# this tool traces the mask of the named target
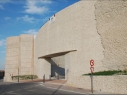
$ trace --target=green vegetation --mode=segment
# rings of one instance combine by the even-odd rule
[[[94,72],[93,75],[127,75],[127,70],[122,70],[124,71],[120,70],[108,70],[110,71],[106,71]],[[82,74],[85,75],[91,75],[91,73],[87,73],[89,74]]]
[[[22,80],[33,79],[39,78],[36,76],[38,75],[19,75],[19,79]],[[18,78],[18,76],[13,76],[12,78],[15,80],[17,80]]]

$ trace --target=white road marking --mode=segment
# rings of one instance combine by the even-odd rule
[[[85,94],[87,93],[82,93],[73,91],[61,89],[58,90],[65,91],[74,93],[81,94]],[[47,88],[54,89],[58,89],[58,88],[46,87]]]
[[[46,86],[43,84],[38,84],[41,85]]]
[[[69,92],[80,94],[85,94],[87,93],[82,93],[73,91],[61,89],[58,90]],[[41,85],[41,86],[45,86],[45,85],[41,83],[42,84],[40,84],[33,86],[25,88],[23,88],[23,89],[27,89]],[[16,91],[8,91],[10,92],[3,93],[1,94],[13,93]],[[46,87],[46,88],[55,89],[55,90],[59,88]],[[15,90],[17,91],[22,90],[22,89],[17,89],[19,90]],[[2,90],[0,92],[4,89],[3,87]]]

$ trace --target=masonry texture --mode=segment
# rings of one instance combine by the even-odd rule
[[[103,64],[106,69],[127,69],[127,36],[127,4],[127,0],[107,0],[103,1],[97,1],[95,5],[96,10],[95,11],[96,18],[97,22],[97,27],[99,35],[100,34],[102,41],[102,42],[104,49],[104,56],[105,56],[103,60]]]
[[[36,74],[41,80],[45,74],[45,79],[49,79],[49,76],[57,76],[58,74],[64,76],[67,81],[66,85],[81,87],[90,89],[90,77],[86,76],[82,76],[83,74],[90,73],[90,62],[91,58],[95,62],[94,67],[94,72],[108,70],[116,70],[120,69],[123,70],[127,69],[127,62],[126,64],[127,58],[127,26],[127,0],[89,0],[91,1],[86,0],[82,0],[66,8],[55,14],[53,21],[47,21],[40,29],[35,39],[33,41],[33,36],[22,35],[19,37],[12,37],[7,39],[7,55],[6,60],[5,79],[10,80],[7,73],[10,69],[10,73],[15,72],[17,64],[20,68],[20,74]],[[127,89],[126,84],[127,86],[126,76],[99,76],[94,78],[94,83],[95,90],[114,93],[126,94]],[[15,63],[9,66],[10,62],[8,56],[12,56],[11,57]],[[12,53],[13,49],[17,50],[15,55]],[[10,53],[8,52],[11,47]],[[34,41],[34,45],[33,42]]]
[[[7,42],[6,55],[6,59],[5,72],[5,76],[4,81],[12,81],[11,76],[14,75],[12,76],[21,75],[29,75],[33,74],[33,56],[34,58],[33,54],[34,36],[32,35],[22,34],[22,35],[14,37],[11,37],[7,38]]]

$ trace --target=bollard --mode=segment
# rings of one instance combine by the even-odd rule
[[[58,81],[59,79],[59,73],[58,75]]]
[[[18,83],[19,81],[19,67],[18,69]]]
[[[33,75],[31,75],[31,78],[33,82]]]
[[[18,77],[18,83],[19,81],[19,75]]]
[[[45,84],[45,73],[43,77],[43,81]]]
[[[12,82],[13,80],[13,73],[12,75]]]
[[[51,81],[51,75],[49,75],[49,81]]]
[[[13,75],[12,77],[12,82],[13,80]]]

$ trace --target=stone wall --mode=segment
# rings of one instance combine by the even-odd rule
[[[11,79],[12,73],[14,75],[18,75],[18,68],[20,61],[19,62],[20,54],[20,46],[19,48],[20,44],[20,41],[18,36],[14,36],[16,37],[11,37],[7,38],[6,43],[6,61],[5,70],[5,74],[4,81],[10,81]]]
[[[6,59],[5,70],[5,74],[4,81],[12,81],[11,77],[12,75],[15,76],[19,74],[20,75],[30,75],[34,73],[33,62],[33,56],[34,58],[33,54],[34,50],[33,48],[34,42],[34,37],[33,35],[29,35],[25,34],[23,35],[12,37],[7,38],[6,49]]]
[[[60,75],[61,76],[65,76],[65,59],[64,55],[60,56],[51,58],[51,75],[54,76]]]
[[[113,76],[93,76],[93,87],[94,91],[107,92],[107,93],[120,94],[127,94],[127,76],[125,75],[118,75]],[[89,76],[83,76],[77,77],[73,76],[73,79],[69,78],[66,84],[66,85],[70,86],[79,87],[77,88],[91,89],[91,77]]]
[[[95,9],[94,5],[96,1],[80,1],[66,8],[55,14],[55,20],[53,23],[49,23],[49,21],[41,27],[35,39],[34,63],[35,71],[35,75],[36,73],[39,77],[41,75],[37,72],[41,72],[40,68],[39,62],[40,62],[38,58],[43,56],[52,54],[57,53],[63,52],[76,50],[76,51],[70,54],[70,66],[68,74],[69,74],[70,78],[71,76],[74,72],[76,76],[79,76],[90,71],[89,69],[90,67],[89,62],[91,59],[95,60],[96,63],[95,68],[96,66],[95,71],[103,70],[102,64],[102,60],[104,56],[103,53],[103,47],[101,43],[101,39],[100,36],[97,31],[96,26],[96,22],[94,13]],[[59,61],[60,63],[63,61]]]
[[[20,35],[20,61],[21,63],[20,68],[21,72],[20,70],[21,74],[20,72],[21,75],[29,74],[30,75],[34,73],[33,69],[34,70],[33,64],[35,63],[33,63],[34,59],[33,60],[34,55],[33,52],[34,48],[34,44],[32,43],[34,43],[34,39],[33,35],[22,35],[24,34]]]
[[[127,48],[126,40],[127,42],[127,27],[126,29],[127,23],[127,11],[127,1],[125,0],[93,0],[89,1],[85,0],[82,0],[66,8],[55,14],[55,21],[52,23],[46,22],[41,28],[35,40],[35,54],[34,59],[35,74],[39,75],[41,75],[41,69],[38,69],[40,65],[39,60],[38,58],[42,57],[46,55],[51,55],[57,53],[68,51],[70,51],[65,57],[65,73],[67,73],[68,74],[66,79],[68,79],[68,83],[75,82],[75,81],[80,79],[82,75],[86,73],[90,73],[90,60],[93,59],[95,63],[94,68],[94,72],[112,69],[126,69],[127,67],[126,61],[127,61],[126,46]],[[80,81],[79,84],[77,81],[77,85],[80,85]],[[111,89],[110,88],[111,92],[115,90]],[[83,85],[89,84],[89,82],[85,84]],[[121,84],[117,81],[120,86]],[[70,52],[74,50],[76,51],[72,52]],[[41,60],[45,60],[44,58]],[[112,80],[112,77],[111,79],[108,80]],[[58,61],[61,62],[63,61]],[[41,78],[40,76],[38,77]],[[111,84],[114,85],[116,84]]]
[[[40,78],[43,78],[44,74],[48,79],[51,74],[51,59],[56,60],[56,62],[63,64],[65,61],[65,74],[68,76],[65,76],[68,81],[67,84],[72,86],[76,86],[90,88],[90,78],[87,76],[83,77],[81,74],[90,73],[90,60],[93,59],[95,63],[94,68],[94,72],[105,70],[114,69],[127,69],[127,48],[126,50],[127,44],[127,5],[127,0],[89,0],[91,1],[86,0],[82,0],[66,8],[55,14],[55,21],[51,24],[49,20],[42,26],[34,41],[34,51],[33,48],[33,37],[31,36],[21,35],[20,37],[8,38],[7,41],[7,53],[5,70],[5,80],[9,79],[9,72],[17,74],[17,65],[20,69],[21,74],[26,74],[24,73],[32,74],[33,70],[29,70],[34,68],[34,73]],[[107,91],[113,93],[126,93],[126,79],[125,81],[126,76],[114,76],[110,77],[108,76],[104,77],[94,77],[94,82],[96,87],[95,90]],[[59,57],[55,58],[47,58],[44,56],[48,55],[50,56],[54,54],[59,54],[62,52],[68,52],[64,57],[64,58],[59,60]],[[33,64],[33,51],[34,53],[34,67]],[[120,81],[121,78],[124,81]],[[117,89],[121,89],[121,92]],[[77,82],[80,80],[82,82]],[[86,82],[83,84],[84,80]],[[15,68],[12,70],[10,69]]]
[[[103,64],[106,70],[107,69],[127,69],[127,36],[127,4],[127,0],[98,0],[95,5],[95,13],[97,24],[96,22],[97,28],[97,30],[101,37],[102,42],[104,49],[104,57],[102,65]]]

